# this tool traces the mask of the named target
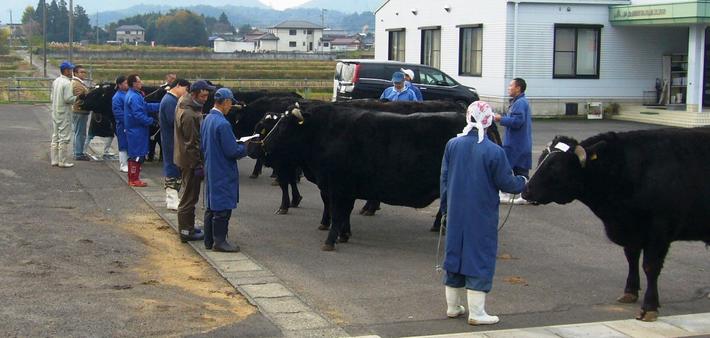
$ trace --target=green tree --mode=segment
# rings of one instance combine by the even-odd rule
[[[27,6],[24,11],[22,15],[21,23],[24,24],[30,23],[30,21],[32,21],[34,19],[35,13],[34,7],[30,6]]]
[[[202,46],[207,44],[207,34],[204,19],[199,15],[187,10],[175,10],[157,20],[157,37],[156,41],[161,44],[179,46]]]
[[[10,30],[6,28],[2,28],[4,29],[0,29],[0,55],[5,55],[9,54],[10,50],[9,46]]]
[[[74,41],[79,41],[83,39],[86,39],[92,36],[92,29],[89,18],[84,8],[80,5],[76,5],[74,11]]]
[[[253,31],[252,26],[249,24],[244,24],[240,26],[238,30],[238,34],[239,36],[243,36]]]
[[[218,20],[218,22],[232,26],[228,18],[225,13],[226,12],[222,12]]]

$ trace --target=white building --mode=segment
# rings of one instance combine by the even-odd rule
[[[274,34],[270,33],[259,32],[258,34],[247,34],[243,39],[235,41],[227,40],[221,37],[214,39],[214,47],[213,49],[215,53],[253,52],[272,52],[277,50],[278,39]]]
[[[273,34],[278,38],[277,43],[277,52],[284,52],[293,51],[302,52],[310,52],[321,51],[320,43],[323,35],[323,27],[306,21],[288,20],[270,28],[269,32]]]
[[[125,43],[140,43],[145,42],[145,30],[141,26],[135,25],[123,25],[116,28],[116,40]]]
[[[524,78],[528,84],[527,95],[532,102],[534,114],[560,115],[584,112],[584,108],[589,102],[619,103],[623,107],[641,107],[642,101],[656,102],[656,78],[662,82],[661,102],[671,109],[687,110],[681,117],[690,120],[686,125],[710,124],[709,113],[702,113],[702,107],[710,105],[710,81],[706,81],[704,64],[706,23],[710,23],[710,3],[700,0],[491,0],[482,1],[459,0],[439,1],[409,0],[387,0],[376,11],[376,27],[375,58],[433,65],[454,77],[463,84],[477,88],[481,98],[503,110],[507,104],[507,85],[515,77]],[[703,91],[705,84],[709,90]]]

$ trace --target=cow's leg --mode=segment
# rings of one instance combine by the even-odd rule
[[[434,222],[431,228],[430,227],[430,231],[435,232],[439,232],[440,230],[441,225],[442,213],[440,209],[436,214]]]
[[[355,200],[348,201],[349,199],[337,196],[338,197],[331,197],[330,203],[332,222],[327,238],[322,248],[323,251],[334,251],[336,241],[346,228],[346,223],[349,216],[348,212],[352,210],[352,205]]]
[[[638,293],[640,289],[639,260],[641,252],[641,248],[635,245],[624,247],[624,251],[628,264],[629,269],[624,294],[617,299],[618,302],[625,303],[635,303],[638,299]]]
[[[330,203],[327,196],[325,192],[321,190],[320,194],[323,204],[323,212],[320,226],[317,228],[320,230],[327,230],[329,229],[331,224]]]
[[[366,204],[362,208],[359,213],[362,215],[367,216],[372,216],[374,215],[376,211],[380,209],[380,202],[375,200],[367,200]]]
[[[258,177],[261,173],[263,165],[263,161],[261,158],[257,158],[256,163],[255,165],[252,174],[248,177],[253,179],[258,178]]]
[[[351,203],[347,205],[346,213],[347,217],[346,217],[344,225],[339,235],[338,240],[339,243],[344,243],[348,242],[350,237],[352,236],[351,229],[350,216],[354,207],[354,204],[355,200],[353,199]]]
[[[659,276],[663,266],[664,261],[670,245],[669,241],[656,240],[651,242],[644,248],[643,263],[643,268],[646,275],[647,283],[647,289],[645,293],[640,315],[636,318],[643,321],[655,321],[658,316],[659,301],[657,284]]]
[[[290,206],[296,208],[300,205],[300,203],[302,200],[302,196],[299,191],[297,185],[297,180],[294,176],[290,183],[292,192],[292,198]]]
[[[289,189],[288,191],[289,186],[288,181],[284,179],[280,179],[282,180],[279,180],[279,186],[281,190],[282,194],[282,198],[280,208],[274,213],[278,215],[283,215],[288,213],[289,205],[290,205],[289,194]]]

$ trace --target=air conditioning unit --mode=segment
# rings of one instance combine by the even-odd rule
[[[587,116],[588,119],[602,119],[603,117],[603,103],[601,102],[587,102],[586,106]]]

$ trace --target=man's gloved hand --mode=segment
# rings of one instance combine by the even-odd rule
[[[204,177],[204,168],[201,166],[195,167],[193,173],[195,177],[200,177],[200,178]]]

